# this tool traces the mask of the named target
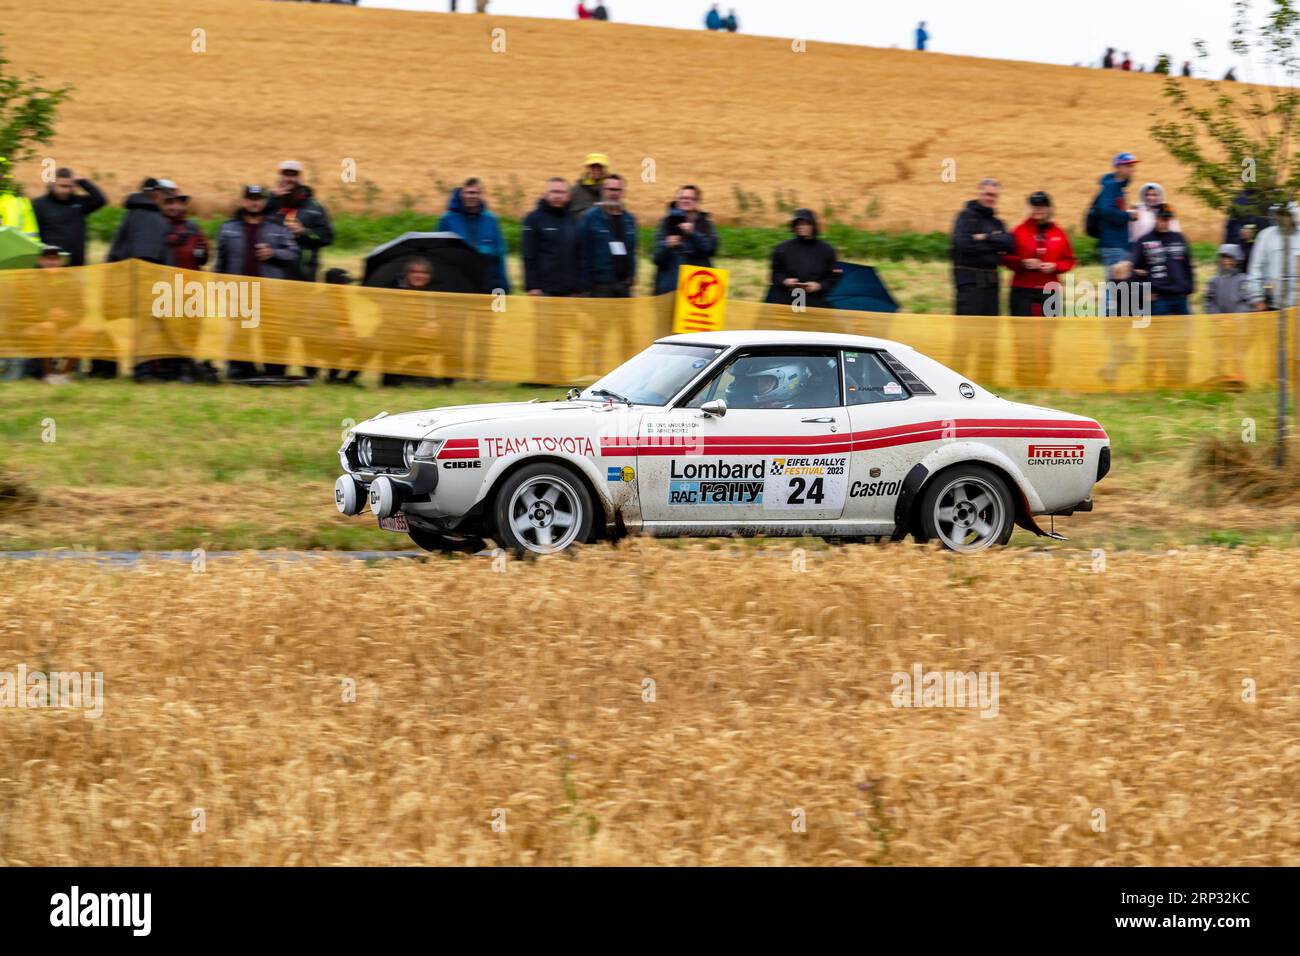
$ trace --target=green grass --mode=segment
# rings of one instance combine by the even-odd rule
[[[28,381],[0,384],[0,440],[7,453],[0,475],[36,497],[0,498],[0,549],[67,548],[168,550],[266,548],[380,549],[409,547],[406,537],[378,531],[368,517],[345,519],[335,513],[330,488],[339,471],[336,454],[347,420],[360,421],[377,413],[465,403],[559,397],[559,388],[463,384],[450,388],[379,389],[373,385],[259,389],[236,386],[135,385],[129,382],[74,382],[59,386]],[[1188,473],[1193,450],[1211,436],[1240,436],[1242,418],[1256,418],[1260,443],[1272,440],[1271,393],[1213,394],[1071,395],[1009,390],[1004,397],[1090,415],[1107,427],[1115,450],[1112,474],[1099,486],[1096,512],[1058,522],[1076,547],[1153,549],[1190,546],[1294,546],[1300,543],[1300,515],[1293,509],[1248,505],[1234,497],[1231,481],[1214,486]],[[1034,547],[1048,544],[1020,531],[1012,544]],[[52,419],[55,441],[42,441]]]

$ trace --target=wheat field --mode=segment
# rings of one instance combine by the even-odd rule
[[[1192,239],[1218,240],[1221,218],[1178,194],[1185,177],[1147,132],[1164,101],[1158,76],[813,42],[796,54],[790,40],[592,22],[411,12],[252,0],[159,4],[150,0],[66,0],[52,29],[48,7],[23,0],[0,0],[5,43],[16,66],[77,87],[62,113],[48,159],[98,176],[117,202],[145,175],[172,177],[195,196],[198,210],[209,215],[230,209],[243,182],[269,180],[282,158],[306,162],[309,178],[336,208],[443,208],[442,186],[480,174],[511,216],[526,213],[549,175],[574,176],[588,151],[604,151],[631,181],[628,202],[642,216],[658,216],[679,183],[702,185],[706,206],[725,218],[773,224],[785,218],[774,206],[777,192],[821,211],[831,201],[842,219],[880,229],[946,229],[980,177],[997,175],[1006,187],[1003,214],[1019,222],[1025,195],[1044,188],[1056,198],[1061,220],[1077,229],[1113,154],[1130,149],[1145,158],[1139,176],[1164,182]],[[691,82],[676,93],[666,79],[686,63]],[[30,190],[40,188],[38,162],[19,170]],[[765,203],[742,212],[736,190]]]
[[[109,569],[78,561],[0,563],[0,668],[103,671],[103,715],[94,720],[70,710],[0,709],[0,864],[57,864],[232,865],[368,864],[1293,865],[1300,863],[1300,648],[1300,553],[1278,551],[1043,556],[1008,553],[961,559],[921,548],[852,546],[805,554],[783,547],[668,546],[638,540],[552,559],[506,563],[470,558],[383,562],[244,558]],[[995,708],[894,707],[895,674],[914,669],[997,674]]]

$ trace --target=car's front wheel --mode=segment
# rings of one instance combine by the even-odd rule
[[[518,554],[531,553],[543,554],[557,552],[588,538],[593,520],[593,504],[583,482],[569,467],[555,463],[544,462],[523,467],[505,480],[495,497],[494,520],[499,543]]]
[[[1013,500],[1004,480],[989,468],[971,464],[957,466],[942,473],[929,482],[920,502],[920,537],[925,540],[936,540],[949,550],[966,553],[1007,544],[1014,530],[1015,514]]]

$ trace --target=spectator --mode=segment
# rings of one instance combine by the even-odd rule
[[[592,12],[586,7],[585,2],[579,1],[577,8],[577,18],[580,20],[587,20],[592,19]]]
[[[1154,315],[1189,315],[1188,297],[1195,289],[1194,268],[1186,238],[1171,225],[1175,220],[1173,207],[1166,203],[1157,208],[1155,228],[1139,239],[1134,247],[1133,274],[1140,280],[1149,282],[1152,295],[1152,311]]]
[[[1162,186],[1155,182],[1149,182],[1142,186],[1138,194],[1138,206],[1134,211],[1135,215],[1129,225],[1129,236],[1130,244],[1137,241],[1155,228],[1157,212],[1165,202],[1165,194]],[[1181,232],[1180,225],[1176,220],[1170,224],[1170,229]]]
[[[105,205],[106,200],[102,192],[88,179],[75,179],[72,170],[60,167],[55,173],[55,179],[45,194],[32,204],[42,240],[58,247],[67,252],[70,266],[81,266],[85,265],[86,217]]]
[[[496,216],[487,207],[483,199],[483,185],[477,177],[471,177],[451,193],[447,211],[441,218],[437,226],[438,231],[450,231],[459,235],[482,256],[491,261],[485,275],[489,286],[481,291],[490,294],[499,289],[508,294],[510,290],[506,269],[506,244]]]
[[[609,18],[608,10],[603,3],[598,3],[592,12],[592,19],[600,21],[607,21]]]
[[[926,21],[920,21],[915,32],[915,49],[924,53],[929,37],[929,35],[926,29]]]
[[[1246,188],[1235,197],[1227,220],[1223,239],[1224,243],[1239,246],[1242,253],[1241,262],[1245,263],[1249,261],[1256,237],[1260,231],[1272,225],[1272,219],[1258,211],[1262,208],[1255,189]]]
[[[723,19],[718,9],[718,4],[714,2],[706,15],[705,24],[706,29],[710,31],[717,31],[723,29]]]
[[[189,196],[178,192],[164,197],[162,207],[167,229],[164,239],[164,264],[172,267],[191,270],[202,270],[208,262],[210,247],[207,237],[198,224],[189,217],[188,204]]]
[[[585,212],[578,221],[576,262],[580,292],[597,298],[620,298],[632,296],[635,286],[637,262],[637,228],[634,216],[624,206],[625,182],[621,176],[611,173],[602,181],[602,201]]]
[[[1136,213],[1128,209],[1124,191],[1139,161],[1131,152],[1121,152],[1112,160],[1113,171],[1103,176],[1100,181],[1101,188],[1093,203],[1089,216],[1089,235],[1095,234],[1092,225],[1094,221],[1099,257],[1106,270],[1106,281],[1111,282],[1127,280],[1131,261],[1129,225],[1136,217]],[[1115,302],[1109,300],[1101,304],[1105,314],[1114,314]]]
[[[679,188],[674,202],[669,204],[667,215],[661,220],[655,234],[653,257],[657,269],[654,290],[655,295],[671,292],[677,288],[679,267],[683,265],[710,268],[718,247],[718,237],[708,214],[699,209],[701,194],[699,188],[693,185],[686,185]]]
[[[1218,258],[1219,268],[1215,276],[1208,282],[1204,297],[1205,310],[1207,314],[1240,314],[1250,311],[1249,278],[1241,269],[1244,258],[1239,246],[1227,243],[1220,245]]]
[[[738,19],[734,9],[730,9],[727,16],[723,21],[723,26],[726,31],[735,34],[738,30]]]
[[[68,295],[74,288],[56,279],[45,285],[37,307],[40,317],[34,331],[44,340],[64,341],[80,317],[81,311]],[[60,384],[69,380],[80,364],[79,358],[31,358],[26,360],[18,360],[23,370],[22,374],[53,384]],[[45,244],[39,252],[36,269],[60,269],[68,264],[66,252],[55,245]]]
[[[276,279],[292,278],[299,255],[297,244],[287,229],[265,215],[269,195],[262,185],[251,184],[244,188],[240,207],[232,218],[220,227],[217,237],[218,252],[216,271],[223,274]],[[227,367],[227,378],[231,380],[247,379],[256,374],[256,367],[250,361],[229,361]],[[283,374],[285,365],[268,363],[265,370],[272,375]]]
[[[1002,256],[1002,263],[1014,272],[1008,310],[1012,316],[1042,316],[1046,293],[1043,288],[1058,276],[1074,269],[1075,259],[1068,236],[1053,220],[1053,209],[1050,196],[1039,190],[1029,197],[1029,216],[1012,231],[1013,250]]]
[[[826,307],[826,296],[837,279],[837,253],[833,246],[819,237],[819,224],[812,209],[803,208],[795,211],[790,222],[793,238],[784,241],[774,248],[771,261],[771,289],[769,301],[792,306],[796,301],[796,290],[804,290],[803,306],[815,308]]]
[[[1121,64],[1120,69],[1124,71],[1132,71],[1133,63],[1131,59],[1130,54],[1126,52],[1123,60]]]
[[[955,296],[954,313],[958,315],[999,315],[1000,282],[998,267],[1001,255],[1013,252],[1016,243],[996,214],[996,204],[1000,194],[1000,185],[995,179],[987,178],[980,180],[976,198],[969,201],[955,219],[951,242]]]
[[[607,154],[593,152],[587,155],[584,164],[584,173],[579,178],[572,191],[570,202],[571,212],[576,218],[601,201],[601,185],[607,175],[610,163]]]
[[[167,224],[159,206],[163,196],[175,189],[175,184],[167,180],[160,180],[150,177],[141,182],[140,190],[129,195],[125,203],[126,212],[113,236],[106,260],[111,263],[136,258],[158,263],[164,260],[164,239],[167,229]]]
[[[1114,56],[1115,52],[1114,48],[1109,48],[1108,46],[1102,61],[1102,69],[1113,69],[1115,66]]]
[[[1223,79],[1230,82],[1235,82],[1237,78],[1236,79],[1235,72],[1235,67],[1230,67],[1226,72]]]
[[[1186,78],[1190,78],[1192,75],[1192,68],[1190,62],[1185,60],[1182,66],[1181,75]]]
[[[278,182],[267,205],[267,215],[285,227],[293,236],[300,250],[300,258],[296,277],[305,281],[316,281],[321,249],[333,242],[333,229],[326,209],[314,196],[312,188],[301,182],[302,164],[294,159],[280,163]]]
[[[1284,246],[1289,245],[1290,260],[1293,264],[1300,250],[1300,231],[1296,228],[1300,219],[1300,207],[1293,200],[1284,208],[1275,208],[1276,223],[1258,232],[1249,260],[1248,271],[1248,292],[1252,309],[1257,311],[1293,307],[1297,299],[1297,286],[1300,282],[1295,276],[1295,270],[1287,264],[1284,258]],[[1283,284],[1288,284],[1289,290],[1284,299]]]
[[[547,181],[546,193],[524,220],[522,228],[522,252],[525,288],[530,296],[571,296],[577,291],[576,246],[577,224],[570,212],[570,188],[564,178],[554,177]]]
[[[0,226],[7,226],[34,239],[40,239],[39,229],[32,202],[20,193],[18,185],[11,178],[11,165],[6,157],[0,157]]]

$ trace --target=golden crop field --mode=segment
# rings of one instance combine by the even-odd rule
[[[103,711],[97,720],[66,710],[0,709],[0,864],[963,864],[1300,864],[1300,647],[1300,553],[1193,550],[1169,555],[1037,556],[1009,552],[964,559],[914,547],[847,547],[805,555],[791,550],[636,543],[504,566],[483,558],[366,564],[335,559],[275,562],[253,557],[105,570],[81,561],[0,563],[0,623],[8,668],[103,671]],[[893,707],[896,675],[913,670],[983,672],[992,695],[978,708]]]
[[[61,114],[52,159],[99,176],[118,202],[146,174],[173,178],[191,192],[205,215],[228,210],[244,182],[270,179],[280,159],[299,158],[327,200],[338,207],[392,209],[408,199],[425,211],[443,208],[440,186],[476,174],[514,196],[505,213],[523,215],[549,175],[574,176],[587,151],[604,151],[632,182],[628,200],[639,214],[658,215],[677,184],[701,184],[708,208],[732,220],[741,213],[736,190],[765,203],[740,217],[754,224],[780,222],[776,192],[819,209],[834,201],[842,219],[881,229],[946,229],[980,177],[994,174],[1007,189],[1003,212],[1017,221],[1027,193],[1044,188],[1056,198],[1061,220],[1082,230],[1082,213],[1115,152],[1131,149],[1146,159],[1138,175],[1177,188],[1185,177],[1148,135],[1154,112],[1163,107],[1160,78],[1148,75],[811,42],[798,54],[789,40],[593,22],[423,13],[249,0],[162,4],[148,0],[66,0],[52,29],[48,7],[23,0],[0,0],[4,40],[16,65],[78,88]],[[1183,225],[1193,239],[1217,240],[1221,218],[1172,191]],[[689,63],[690,85],[675,93],[664,76]],[[33,189],[41,172],[34,162],[20,172]],[[955,162],[955,182],[942,179],[946,159]],[[354,166],[357,181],[344,185],[341,173]],[[653,185],[641,178],[653,163]]]

